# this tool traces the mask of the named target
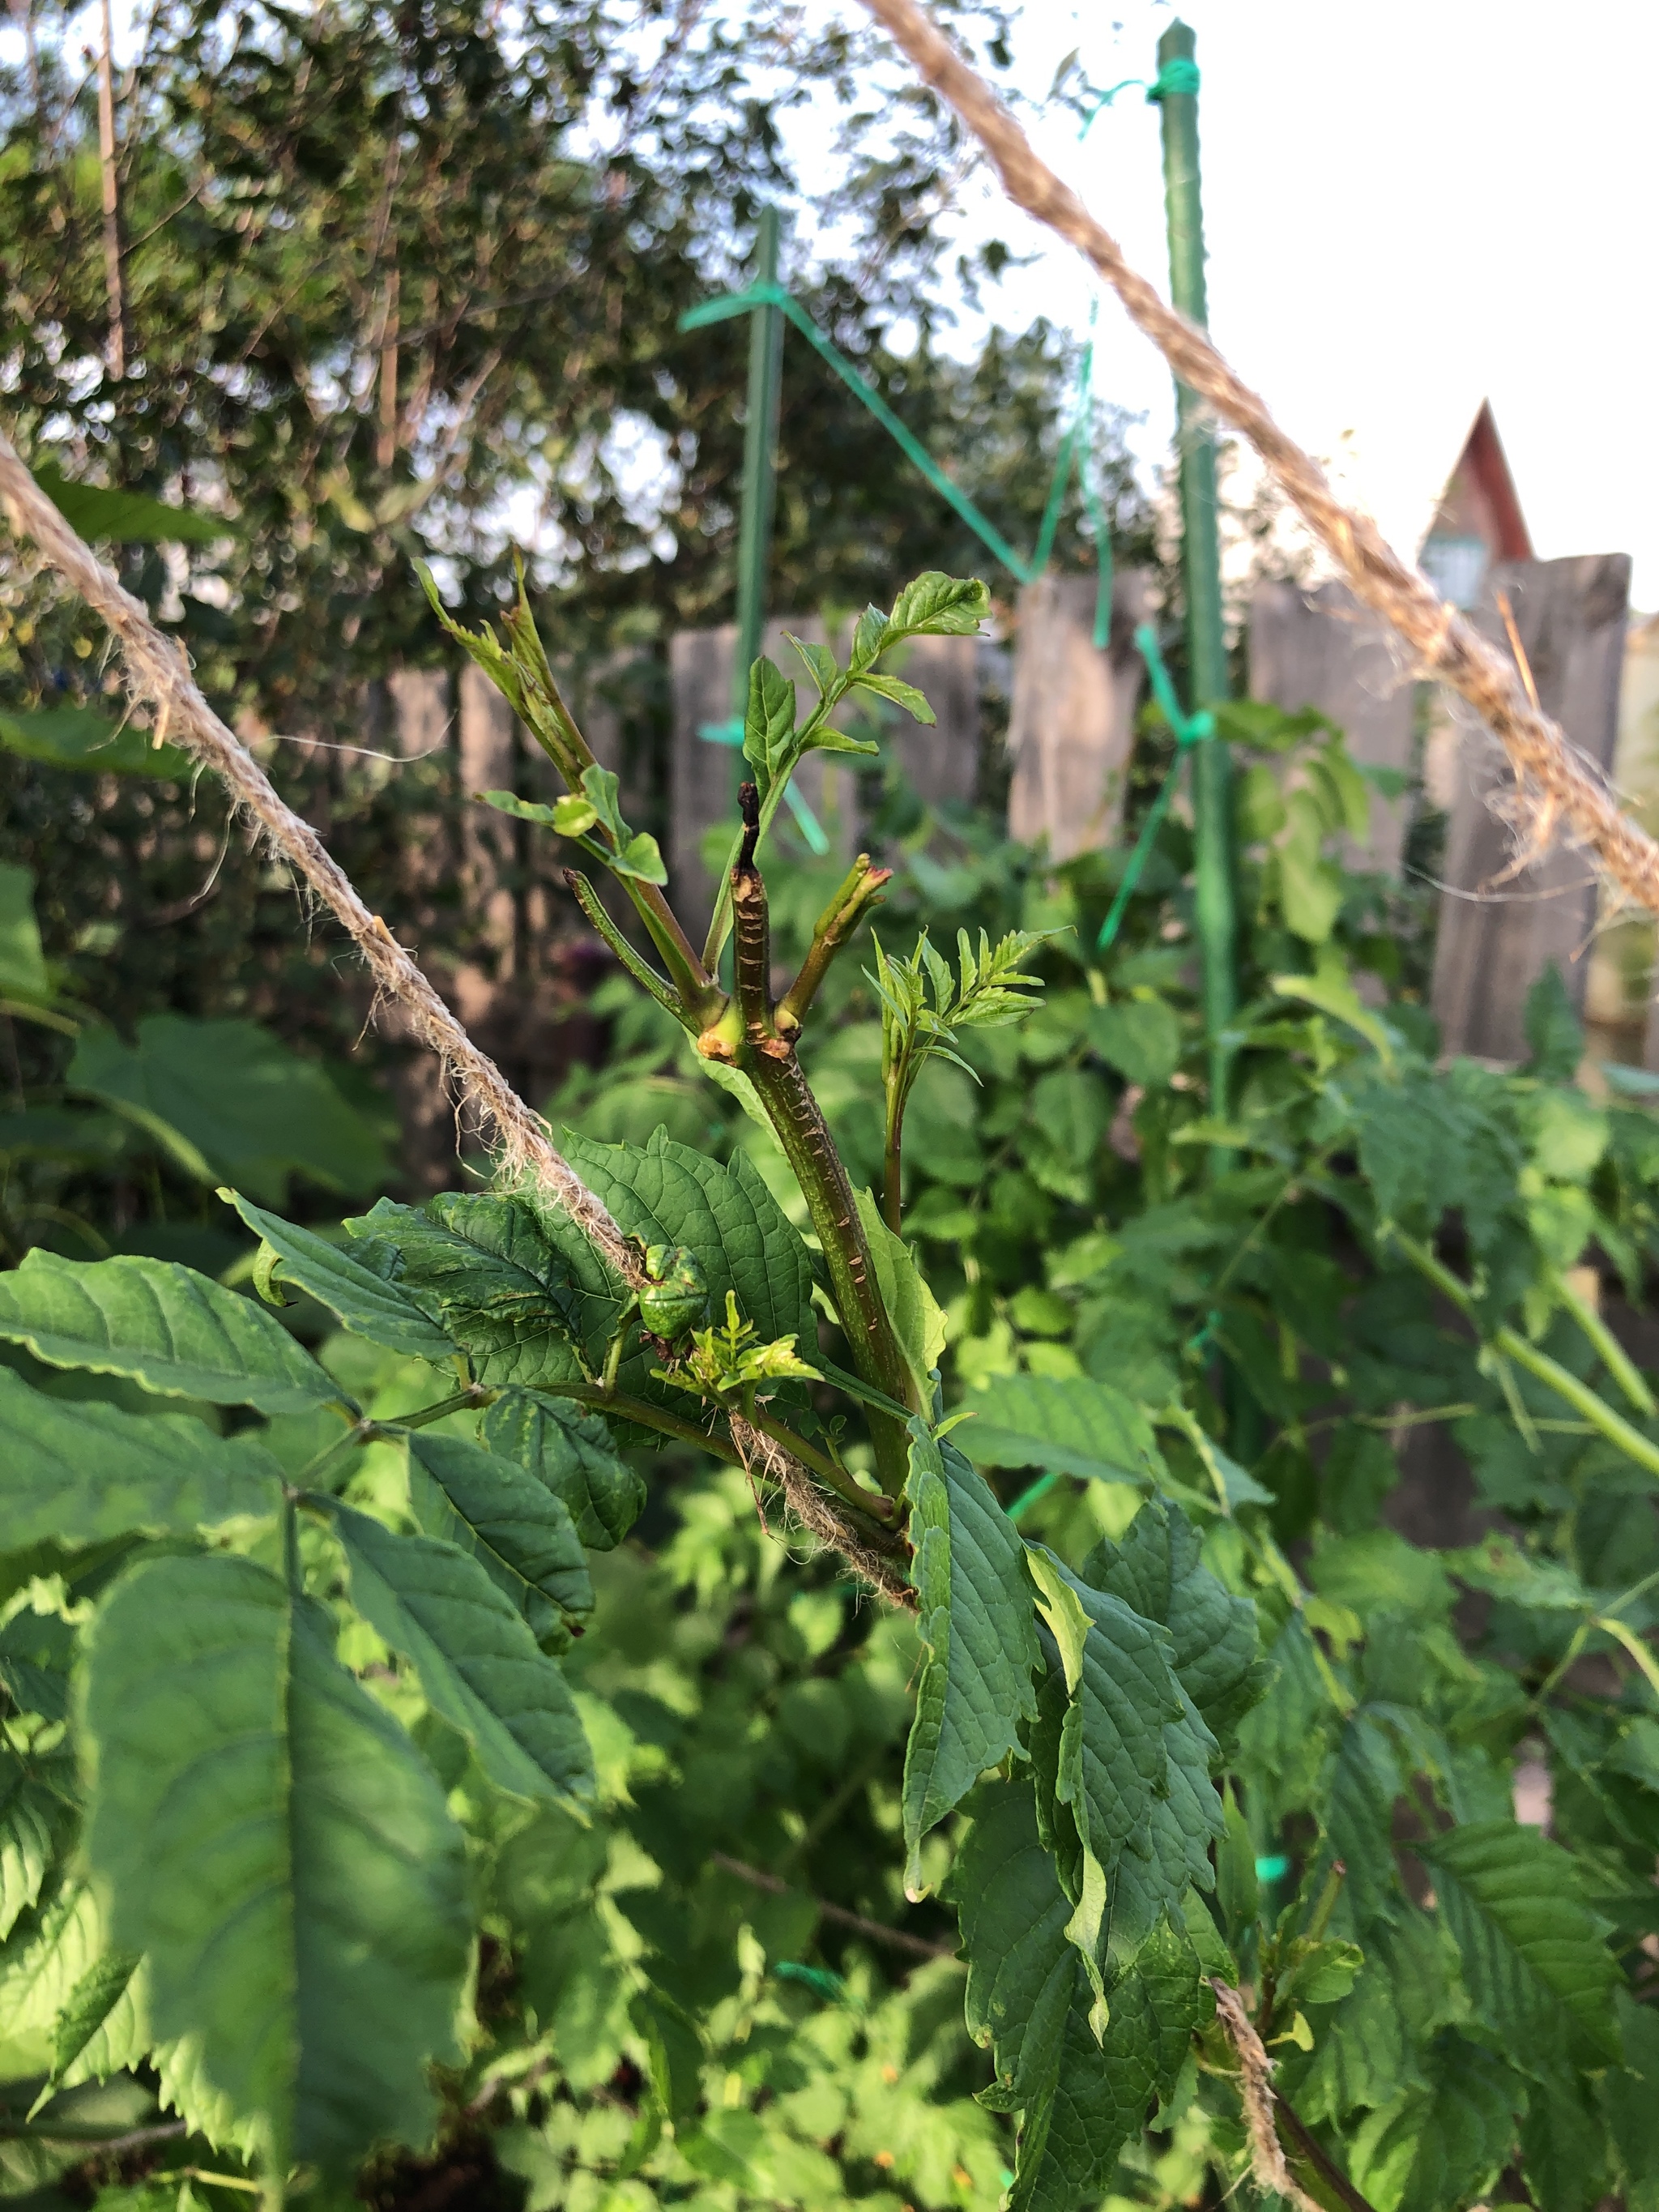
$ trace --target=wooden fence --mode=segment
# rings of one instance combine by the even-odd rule
[[[1512,1060],[1526,1053],[1522,1013],[1528,988],[1552,960],[1581,1004],[1597,913],[1595,877],[1583,856],[1565,848],[1512,871],[1509,831],[1490,803],[1504,773],[1492,740],[1453,720],[1413,679],[1391,634],[1340,585],[1259,586],[1249,610],[1248,654],[1250,695],[1293,710],[1312,706],[1344,727],[1357,760],[1407,777],[1412,791],[1375,805],[1370,836],[1350,852],[1353,864],[1398,875],[1424,781],[1447,811],[1432,997],[1446,1051]],[[1088,577],[1048,577],[1024,589],[1018,605],[1008,736],[1010,831],[1062,859],[1116,842],[1145,674],[1132,633],[1152,611],[1152,580],[1133,571],[1115,579],[1109,647],[1093,646],[1095,585]],[[662,831],[675,896],[694,925],[707,917],[714,893],[708,860],[735,813],[738,753],[699,734],[731,719],[735,629],[730,625],[674,636],[663,670],[639,653],[571,672],[574,706],[598,757],[620,775],[628,818]],[[458,873],[471,927],[445,978],[465,1021],[541,1096],[580,1039],[553,1036],[578,979],[550,976],[548,946],[571,939],[556,921],[569,911],[556,846],[510,818],[471,805],[410,842],[410,890],[429,893],[444,870]],[[1505,594],[1541,704],[1598,764],[1612,766],[1625,651],[1629,561],[1612,555],[1495,568],[1474,618],[1508,650],[1498,594]],[[552,769],[478,671],[404,672],[388,680],[383,717],[406,757],[450,749],[462,793],[504,787],[536,799],[553,796]],[[972,803],[985,787],[984,647],[974,638],[915,641],[901,672],[924,691],[938,719],[930,729],[883,708],[884,750],[930,807]],[[805,764],[799,784],[837,856],[850,857],[864,838],[869,793],[848,757],[816,755]],[[773,623],[764,649],[805,688],[786,635],[838,645],[817,616]],[[1659,1022],[1647,1056],[1659,1065]]]

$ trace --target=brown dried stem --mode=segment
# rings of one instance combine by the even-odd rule
[[[752,1482],[765,1479],[778,1485],[795,1519],[828,1547],[839,1553],[870,1585],[895,1605],[914,1611],[918,1601],[900,1559],[876,1547],[875,1531],[853,1526],[809,1477],[805,1468],[780,1444],[734,1411],[729,1418],[732,1438]]]
[[[1262,399],[1236,374],[1202,330],[1166,303],[1152,283],[1128,264],[1115,240],[1038,156],[1018,123],[912,0],[864,0],[929,83],[942,94],[990,154],[1009,198],[1078,248],[1117,295],[1132,319],[1163,352],[1178,379],[1249,441],[1362,600],[1389,622],[1414,650],[1424,671],[1460,694],[1499,738],[1516,777],[1522,813],[1533,819],[1554,815],[1596,854],[1604,871],[1627,896],[1650,910],[1659,911],[1659,845],[1622,812],[1601,774],[1529,700],[1516,671],[1393,550],[1372,521],[1342,504],[1314,459],[1279,427]]]

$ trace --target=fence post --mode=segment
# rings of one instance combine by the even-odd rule
[[[1195,915],[1211,1069],[1211,1113],[1220,1120],[1228,1113],[1230,1054],[1222,1039],[1237,1005],[1237,959],[1231,763],[1225,742],[1218,737],[1193,748],[1195,830]],[[1212,707],[1226,697],[1228,686],[1220,579],[1213,429],[1195,393],[1177,383],[1177,416],[1190,703],[1194,709]],[[1159,79],[1154,92],[1160,104],[1173,304],[1202,328],[1207,320],[1199,151],[1194,33],[1178,21],[1170,25],[1158,42]]]
[[[1094,577],[1045,575],[1024,587],[1019,597],[1008,744],[1012,763],[1008,803],[1008,833],[1024,843],[1046,837],[1050,857],[1058,863],[1113,843],[1119,834],[1145,666],[1133,643],[1134,627],[1149,617],[1152,579],[1144,572],[1119,570],[1114,578],[1109,641],[1105,650],[1094,645],[1097,585]]]

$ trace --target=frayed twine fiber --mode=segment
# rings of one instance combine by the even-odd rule
[[[1166,303],[1150,283],[1128,264],[1115,240],[1036,153],[1019,125],[912,0],[864,0],[928,83],[942,94],[989,153],[1011,200],[1077,247],[1118,295],[1133,321],[1162,351],[1179,380],[1249,441],[1362,600],[1391,623],[1413,648],[1422,668],[1462,696],[1499,739],[1516,778],[1522,844],[1539,845],[1534,823],[1547,831],[1559,819],[1576,841],[1593,849],[1607,875],[1631,901],[1659,912],[1659,846],[1620,811],[1603,777],[1528,697],[1518,672],[1394,551],[1371,521],[1343,506],[1317,464],[1278,426],[1263,401],[1237,376],[1202,330]]]
[[[728,1415],[732,1440],[752,1484],[762,1477],[778,1485],[793,1515],[811,1534],[844,1558],[866,1581],[893,1604],[915,1612],[918,1600],[899,1563],[874,1549],[812,1480],[806,1468],[780,1444],[734,1411]]]
[[[291,864],[349,934],[383,994],[404,1010],[417,1036],[434,1054],[494,1130],[498,1165],[506,1181],[529,1181],[564,1210],[623,1277],[636,1288],[643,1279],[637,1257],[606,1208],[552,1144],[544,1125],[475,1043],[419,967],[379,916],[371,913],[312,827],[281,799],[258,761],[210,707],[197,685],[180,647],[155,628],[147,611],[83,542],[35,482],[7,438],[0,431],[0,495],[15,533],[31,538],[43,557],[105,622],[121,644],[131,695],[153,707],[159,729],[218,775],[274,848]]]
[[[1273,2115],[1275,2100],[1270,2081],[1273,2068],[1238,1991],[1218,1978],[1212,1981],[1218,2014],[1238,2057],[1240,2094],[1250,2142],[1251,2170],[1258,2187],[1297,2208],[1297,2212],[1325,2212],[1325,2209],[1300,2186],[1289,2170]]]

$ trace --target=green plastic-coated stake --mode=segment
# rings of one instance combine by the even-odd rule
[[[778,307],[768,303],[751,309],[737,600],[738,635],[732,712],[740,722],[747,708],[750,667],[761,653],[765,617],[766,584],[775,502],[776,449],[781,398],[783,317]],[[759,212],[756,277],[761,286],[775,289],[778,280],[780,222],[777,208],[767,205]],[[740,783],[750,772],[739,750],[736,757],[737,781]]]
[[[1231,1053],[1223,1038],[1237,1006],[1237,933],[1231,760],[1225,742],[1217,739],[1193,750],[1193,784],[1195,822],[1195,916],[1211,1072],[1211,1115],[1224,1121],[1229,1114]],[[1221,592],[1214,439],[1196,394],[1177,383],[1178,435],[1190,693],[1194,707],[1206,709],[1225,700],[1228,686]],[[1178,21],[1169,27],[1158,43],[1159,78],[1152,94],[1161,106],[1172,298],[1175,305],[1202,328],[1207,320],[1200,185],[1194,32]]]

